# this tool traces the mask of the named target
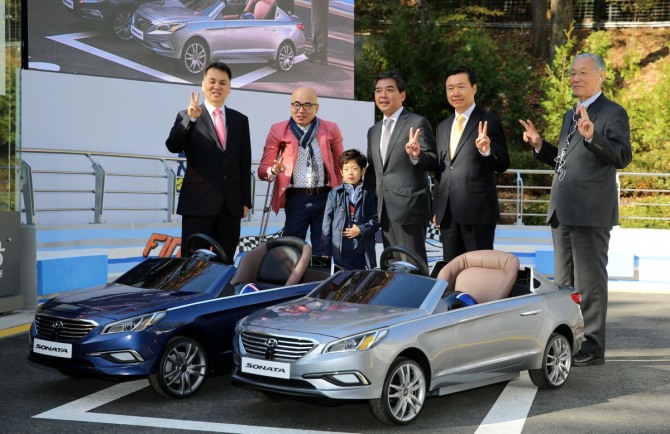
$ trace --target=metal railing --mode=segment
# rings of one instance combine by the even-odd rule
[[[178,189],[175,171],[184,158],[176,157],[162,157],[114,153],[36,149],[23,149],[22,154],[41,154],[67,156],[79,156],[87,158],[90,164],[90,170],[76,170],[46,168],[34,169],[24,160],[21,165],[23,208],[26,224],[33,225],[38,222],[38,213],[90,211],[94,214],[91,223],[104,223],[105,212],[112,211],[158,211],[165,212],[165,222],[175,222]],[[503,174],[498,175],[498,190],[501,207],[501,222],[505,224],[544,224],[553,174],[553,170],[510,169]],[[660,212],[635,212],[620,216],[620,220],[670,221],[670,186],[670,173],[652,173],[618,172],[617,177],[620,205],[637,209],[654,208],[664,210]],[[162,162],[163,173],[130,172],[106,170],[103,159],[124,159],[124,167],[131,166],[130,161],[136,160]],[[35,200],[35,193],[49,195],[82,193],[93,196],[86,200],[92,206],[81,206],[63,201],[60,207],[41,207]],[[110,178],[155,179],[164,180],[165,189],[151,190],[142,189],[142,182],[137,182],[139,189],[109,189]],[[35,178],[46,177],[71,178],[94,178],[93,188],[72,188],[62,187],[55,181],[51,187],[35,187]],[[127,206],[121,207],[108,205],[107,197],[118,195],[135,198],[128,203],[141,203],[141,197],[160,195],[165,197],[164,206],[156,207]],[[251,220],[254,213],[263,210],[266,189],[262,188],[258,192],[257,181],[256,176],[253,170],[250,175],[254,205],[246,220]],[[658,186],[653,188],[629,188],[633,178],[651,178],[647,184]],[[657,197],[656,201],[637,200],[646,196]],[[254,162],[251,169],[257,169],[258,162]],[[82,181],[76,185],[85,185]],[[70,224],[82,223],[74,221]]]

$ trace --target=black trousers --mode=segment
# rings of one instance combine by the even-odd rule
[[[447,263],[456,257],[466,252],[478,250],[492,250],[494,246],[495,229],[498,223],[473,225],[475,224],[461,224],[454,221],[448,203],[444,215],[442,222],[438,222],[440,225],[440,240],[443,246],[443,260]]]
[[[240,216],[234,216],[229,213],[224,203],[221,210],[216,215],[210,216],[182,216],[182,256],[186,257],[190,256],[190,252],[185,251],[187,241],[190,236],[195,233],[202,233],[211,237],[219,243],[223,249],[228,259],[229,263],[233,263],[237,247],[239,243],[241,220]],[[193,249],[204,248],[210,247],[202,243],[196,243]]]

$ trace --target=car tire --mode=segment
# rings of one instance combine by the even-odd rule
[[[426,379],[423,370],[419,364],[410,359],[399,357],[390,367],[383,385],[382,396],[378,399],[369,400],[369,406],[372,413],[379,421],[391,425],[404,425],[413,421],[419,414],[423,406],[426,396]]]
[[[113,14],[111,23],[113,31],[118,38],[124,41],[128,41],[132,39],[132,36],[130,28],[132,20],[133,14],[132,10],[126,9],[122,9],[117,11]]]
[[[182,61],[187,71],[193,74],[200,74],[204,71],[210,60],[209,49],[205,41],[201,39],[197,38],[188,41],[185,45],[182,51]]]
[[[542,367],[539,369],[529,370],[529,375],[533,383],[538,387],[544,389],[555,389],[560,387],[566,382],[570,372],[572,357],[572,348],[570,342],[562,335],[553,332],[548,341],[543,354]]]
[[[161,358],[157,373],[149,375],[149,381],[153,389],[161,395],[171,398],[186,398],[196,393],[203,386],[208,370],[208,362],[206,353],[202,345],[194,339],[183,337],[175,337],[169,341]]]
[[[292,43],[287,42],[283,42],[278,49],[277,54],[276,65],[278,69],[284,72],[288,72],[293,67],[295,59],[295,49]]]

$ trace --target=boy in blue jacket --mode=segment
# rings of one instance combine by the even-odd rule
[[[339,164],[343,177],[343,183],[329,192],[322,227],[322,236],[324,244],[324,251],[331,253],[336,264],[347,269],[363,269],[376,267],[375,233],[380,229],[377,214],[377,201],[374,191],[363,186],[362,180],[367,164],[367,159],[359,150],[351,149],[342,153]]]

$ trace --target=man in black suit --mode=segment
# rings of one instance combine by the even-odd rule
[[[229,261],[233,261],[240,234],[240,220],[245,217],[252,204],[250,180],[251,174],[251,149],[248,117],[223,105],[230,92],[232,76],[230,68],[224,62],[214,62],[206,67],[202,87],[206,102],[199,104],[199,93],[193,91],[188,109],[179,112],[166,142],[167,148],[173,153],[184,152],[187,160],[187,167],[180,193],[177,211],[182,217],[182,243],[186,242],[192,233],[203,233],[212,237],[221,245]]]
[[[604,96],[600,88],[606,76],[605,63],[601,57],[590,53],[583,53],[576,56],[571,66],[570,79],[573,94],[578,98],[578,103],[565,114],[560,135],[560,149],[542,139],[531,121],[519,120],[524,128],[523,139],[534,147],[534,158],[556,168],[551,189],[547,221],[552,227],[555,264],[555,281],[560,284],[574,286],[580,293],[586,340],[578,353],[573,356],[573,366],[601,365],[605,360],[608,275],[606,270],[611,227],[618,224],[618,196],[615,170],[625,168],[632,160],[629,119],[626,111],[619,105]]]
[[[328,38],[328,27],[329,5],[329,0],[312,0],[311,5],[312,47],[313,51],[306,54],[310,62],[315,63],[327,64]]]
[[[425,242],[427,224],[430,219],[430,195],[428,181],[428,172],[436,169],[437,165],[434,136],[428,120],[403,108],[406,93],[404,80],[398,72],[388,71],[379,74],[375,79],[375,102],[384,118],[368,130],[368,158],[369,166],[366,172],[365,184],[375,189],[378,200],[378,211],[384,247],[399,244],[414,251],[427,261]]]
[[[500,119],[474,104],[477,85],[475,73],[469,67],[452,68],[447,74],[446,85],[447,100],[456,112],[439,124],[436,131],[439,168],[436,172],[436,182],[433,207],[435,224],[440,227],[440,238],[443,245],[443,260],[448,262],[460,254],[474,250],[493,249],[495,230],[500,215],[496,184],[496,173],[504,173],[508,168],[510,163],[505,136]]]

